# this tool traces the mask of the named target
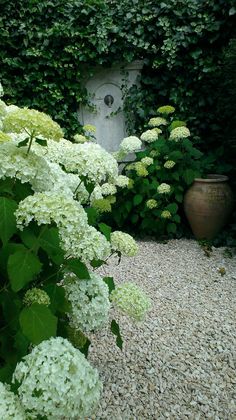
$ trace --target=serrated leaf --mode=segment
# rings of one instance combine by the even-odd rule
[[[20,233],[20,237],[23,243],[29,248],[31,248],[36,247],[37,243],[39,247],[39,245],[37,236],[34,234],[30,228],[26,228],[21,232]]]
[[[52,228],[48,228],[41,234],[39,239],[39,243],[41,247],[48,255],[55,264],[60,264],[63,262],[64,258],[64,253],[61,248],[60,245],[60,241],[59,237],[58,228],[54,227]]]
[[[143,196],[139,194],[136,194],[133,199],[133,202],[135,206],[139,205],[143,200]]]
[[[78,259],[70,259],[66,261],[66,267],[75,274],[76,274],[77,277],[81,279],[90,279],[90,275],[88,270],[85,264],[83,263]]]
[[[167,232],[170,233],[176,233],[177,228],[175,223],[169,223],[167,226]]]
[[[17,204],[14,200],[4,197],[0,197],[0,237],[4,245],[7,243],[7,242],[17,230],[16,223],[15,212],[17,208]]]
[[[110,237],[111,233],[112,230],[110,226],[109,226],[104,223],[100,223],[99,225],[98,223],[98,226],[100,230],[104,235],[108,241],[110,241]]]
[[[66,312],[70,311],[70,306],[65,296],[65,290],[64,288],[53,283],[44,287],[44,289],[50,298],[50,308],[53,313],[57,311],[62,312]]]
[[[27,145],[29,140],[29,138],[27,138],[17,144],[18,149],[19,148]]]
[[[180,204],[183,200],[183,194],[179,193],[176,193],[175,196],[176,202],[177,200]]]
[[[166,206],[167,211],[168,209],[173,216],[177,211],[178,209],[178,205],[175,203],[171,203]]]
[[[12,290],[16,292],[20,290],[27,284],[30,282],[40,273],[42,265],[38,257],[31,253],[27,250],[20,250],[11,255],[8,260],[7,266],[7,270]]]
[[[21,312],[19,320],[20,320],[20,325],[23,333],[32,343],[36,345],[43,341],[48,339],[56,336],[57,326],[57,317],[54,316],[50,310],[50,309],[43,305],[39,305],[38,303],[34,303],[29,307],[24,308]]]
[[[120,333],[120,329],[118,323],[114,320],[112,320],[111,325],[111,331],[116,337],[116,343],[118,347],[122,350],[123,346],[123,341]]]
[[[115,291],[115,286],[114,282],[113,277],[104,277],[103,280],[107,285],[109,289],[109,295],[114,289]]]
[[[183,177],[187,185],[193,184],[191,183],[194,181],[195,175],[195,171],[191,169],[186,169],[183,174]]]
[[[35,142],[44,147],[47,146],[47,140],[38,138],[37,139],[36,137]]]
[[[105,265],[105,261],[101,260],[92,260],[90,263],[93,268],[97,268],[103,265],[104,263]]]
[[[86,211],[88,218],[88,224],[93,226],[95,225],[97,220],[98,214],[96,209],[91,207],[89,207],[84,210]]]

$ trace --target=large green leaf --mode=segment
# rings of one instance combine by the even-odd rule
[[[58,228],[54,227],[52,228],[47,229],[40,235],[39,242],[39,243],[41,247],[48,255],[51,259],[51,260],[57,264],[61,264],[63,262],[64,258],[64,253],[61,248],[60,245],[60,241],[59,237]]]
[[[67,312],[70,310],[70,306],[65,296],[65,290],[64,288],[53,283],[51,283],[44,287],[45,292],[46,291],[50,298],[50,308],[54,314],[56,311],[63,312]]]
[[[90,279],[89,271],[88,270],[85,264],[83,263],[78,259],[70,259],[66,261],[66,267],[75,274],[76,274],[77,277],[81,279]]]
[[[54,316],[50,310],[50,309],[43,305],[39,305],[38,303],[34,303],[29,307],[24,308],[21,312],[20,317],[20,325],[23,333],[33,344],[37,345],[42,341],[50,338],[56,336],[57,326],[57,317]]]
[[[16,292],[22,289],[25,285],[33,280],[38,275],[41,270],[42,265],[38,257],[31,253],[27,250],[20,250],[11,255],[8,260],[7,267],[8,274],[10,281],[12,290]]]
[[[14,214],[17,208],[17,204],[14,200],[4,197],[0,197],[0,237],[4,245],[11,238],[13,234],[17,231],[15,214]]]
[[[178,209],[178,205],[175,203],[171,203],[167,205],[166,208],[166,209],[170,211],[172,215],[176,214],[176,213]]]
[[[136,194],[133,199],[133,202],[135,206],[139,205],[143,200],[143,196],[140,194]]]
[[[120,329],[118,323],[114,320],[112,320],[111,325],[111,331],[116,337],[116,343],[118,347],[122,350],[123,345],[123,341],[120,333]]]
[[[100,223],[99,225],[98,223],[98,226],[100,230],[104,235],[108,241],[110,241],[110,237],[111,233],[112,230],[110,226],[109,226],[104,223]]]
[[[113,277],[104,277],[103,280],[107,285],[109,289],[109,295],[115,288],[115,286],[114,282]]]

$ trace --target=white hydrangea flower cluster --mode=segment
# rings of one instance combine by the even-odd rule
[[[137,321],[142,321],[147,313],[151,307],[151,301],[143,291],[135,284],[131,282],[125,282],[112,291],[111,296],[111,300],[116,307],[126,314],[132,318]]]
[[[119,188],[124,188],[128,186],[129,184],[130,179],[126,176],[122,175],[119,175],[115,180],[114,182],[116,186],[121,187]]]
[[[7,177],[20,179],[19,180],[23,183],[29,182],[31,185],[34,191],[41,191],[48,190],[53,188],[53,181],[50,175],[50,168],[46,160],[38,156],[32,152],[26,157],[26,147],[18,148],[16,143],[12,142],[1,143],[0,146],[1,161],[0,170],[0,178],[4,179]]]
[[[177,127],[172,130],[169,138],[170,140],[179,141],[180,139],[187,138],[190,136],[190,131],[187,127],[183,126],[181,127]]]
[[[169,184],[165,183],[161,183],[157,188],[157,192],[160,194],[170,193],[171,189],[171,186]]]
[[[160,218],[167,219],[171,218],[171,214],[170,211],[166,210],[165,210],[163,211],[162,211],[161,216],[162,217]]]
[[[1,394],[0,403],[0,418],[3,420],[26,420],[26,415],[24,410],[20,402],[18,397],[12,392],[10,390],[8,386],[0,382],[0,396]]]
[[[134,136],[130,136],[125,138],[121,141],[120,146],[118,153],[122,154],[120,155],[124,154],[124,156],[125,156],[130,153],[133,153],[141,149],[142,145],[142,143],[140,139],[138,137]]]
[[[168,123],[166,119],[161,117],[154,117],[149,120],[148,125],[151,127],[158,127],[162,125],[167,125]]]
[[[111,239],[111,246],[112,250],[120,252],[122,255],[131,257],[136,255],[138,251],[138,246],[136,242],[131,235],[128,234],[120,231],[115,231],[111,233],[110,241]]]
[[[90,279],[86,279],[82,280],[77,278],[73,273],[66,275],[63,283],[65,290],[67,299],[71,304],[70,323],[71,327],[84,332],[95,331],[104,327],[108,322],[110,306],[109,293],[109,289],[101,277],[93,273],[90,273]]]
[[[81,258],[85,261],[90,261],[95,258],[98,259],[105,259],[110,253],[110,247],[109,243],[104,236],[93,227],[88,225],[87,215],[81,204],[64,194],[60,194],[57,192],[47,192],[43,193],[37,193],[27,197],[21,201],[15,214],[18,226],[21,229],[29,224],[33,220],[37,221],[38,225],[55,223],[59,229],[59,233],[62,247],[67,254],[76,258]]]
[[[164,164],[164,167],[167,169],[172,169],[175,165],[177,163],[171,160],[167,160]]]
[[[83,418],[91,415],[99,400],[102,387],[97,371],[89,363],[81,352],[73,347],[69,341],[61,337],[57,337],[42,342],[37,346],[33,348],[32,352],[23,358],[23,361],[17,364],[13,377],[13,382],[17,381],[20,385],[18,389],[19,398],[27,414],[31,418],[38,418],[57,419],[68,418],[68,413],[70,419]]]
[[[44,290],[37,288],[33,288],[31,289],[30,289],[26,292],[24,297],[23,300],[24,305],[29,306],[30,306],[34,303],[37,303],[42,305],[49,306],[50,304],[50,299],[48,295]]]
[[[147,208],[152,209],[156,208],[158,205],[157,201],[154,199],[150,199],[148,200],[147,200],[146,204]]]
[[[152,129],[150,130],[146,130],[146,131],[142,133],[141,138],[141,140],[147,142],[147,143],[151,143],[157,140],[158,138],[158,133],[156,129]]]
[[[59,125],[51,119],[51,117],[45,114],[34,109],[23,108],[19,108],[14,110],[6,115],[3,122],[3,127],[4,131],[9,132],[19,133],[24,132],[35,137],[39,136],[43,136],[47,139],[52,139],[57,141],[63,137],[63,132]]]
[[[105,181],[110,178],[116,178],[118,175],[118,167],[117,162],[111,154],[105,151],[102,147],[97,144],[87,142],[83,144],[74,144],[65,139],[62,139],[58,142],[49,142],[47,148],[38,147],[37,145],[33,147],[37,154],[46,154],[46,158],[63,166],[67,172],[76,174],[79,176],[86,176],[91,182],[100,183]]]
[[[113,184],[108,183],[104,183],[101,187],[101,192],[103,196],[113,195],[116,194],[117,190],[116,186]]]
[[[151,166],[149,165],[153,164],[154,161],[152,157],[147,157],[149,156],[142,158],[141,161],[145,166]]]

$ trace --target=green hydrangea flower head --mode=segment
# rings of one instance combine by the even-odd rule
[[[188,138],[190,135],[190,131],[187,127],[183,126],[181,127],[177,127],[175,128],[171,131],[169,139],[177,142],[178,141],[184,138]]]
[[[135,284],[131,282],[126,282],[114,289],[110,296],[113,303],[115,307],[132,318],[137,321],[142,321],[151,307],[151,302],[147,295]]]
[[[145,166],[142,162],[136,162],[135,165],[135,170],[138,176],[142,177],[146,177],[148,174],[148,172],[146,168],[146,164]]]
[[[175,162],[171,160],[167,160],[164,164],[164,166],[166,169],[170,169],[174,167],[176,163],[177,162]]]
[[[76,143],[84,143],[88,141],[88,139],[84,136],[80,134],[77,134],[73,136],[73,140],[74,139]]]
[[[158,205],[157,201],[154,199],[150,199],[148,200],[147,200],[146,204],[147,208],[152,209],[156,208]]]
[[[160,152],[154,149],[150,151],[150,156],[154,158],[159,156],[160,154]]]
[[[166,125],[168,124],[166,119],[161,117],[154,117],[149,120],[148,125],[151,127],[158,127],[162,125]],[[159,133],[161,132],[163,132],[159,129],[160,130]]]
[[[20,108],[7,114],[3,122],[3,130],[6,132],[20,133],[25,132],[30,135],[33,135],[33,137],[41,136],[46,139],[50,139],[58,141],[63,137],[63,132],[59,125],[51,119],[51,117],[44,113],[33,109],[24,108]]]
[[[176,128],[179,127],[181,127],[186,126],[186,122],[179,120],[174,120],[169,126],[169,131],[171,131]]]
[[[25,294],[24,299],[23,297],[23,302],[25,306],[30,306],[34,303],[37,303],[42,305],[49,306],[50,304],[50,298],[47,293],[43,290],[38,288],[31,288],[33,289],[29,289]]]
[[[0,132],[0,144],[6,142],[7,142],[12,140],[10,136],[7,134],[1,131]]]
[[[162,217],[160,218],[167,219],[171,218],[171,214],[170,211],[166,210],[165,210],[163,211],[162,211],[161,216]]]
[[[88,124],[83,126],[83,130],[88,132],[91,133],[95,133],[96,131],[96,127],[94,125]]]
[[[162,106],[157,109],[157,112],[161,114],[167,115],[171,114],[175,112],[175,108],[174,107],[169,105],[164,105],[166,106]]]
[[[131,235],[128,234],[120,231],[114,231],[113,233],[112,231],[110,238],[111,242],[111,246],[113,250],[119,252],[124,256],[126,256],[131,257],[136,255],[138,251],[138,246],[136,242]]]
[[[127,187],[128,189],[132,189],[134,186],[134,180],[133,179],[129,179],[129,182]]]
[[[97,199],[93,200],[91,204],[99,213],[103,213],[110,212],[112,211],[111,204],[110,200],[107,198],[103,198],[101,199]]]

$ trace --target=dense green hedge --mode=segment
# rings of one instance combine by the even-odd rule
[[[219,125],[215,119],[215,107],[218,81],[217,70],[221,65],[223,51],[234,31],[235,16],[234,0],[209,0],[202,2],[195,0],[167,0],[158,2],[151,0],[63,0],[20,0],[16,2],[12,0],[2,0],[0,23],[1,28],[0,49],[1,64],[0,74],[9,102],[33,107],[48,112],[72,133],[78,130],[76,111],[78,104],[86,100],[86,93],[83,89],[83,78],[93,66],[100,64],[107,65],[116,62],[126,62],[135,59],[145,59],[145,64],[141,81],[141,90],[132,89],[126,103],[126,109],[133,109],[133,113],[129,112],[129,122],[132,127],[133,116],[137,132],[147,117],[154,112],[156,106],[169,102],[173,103],[180,111],[179,117],[186,119],[195,129],[195,134],[200,136],[202,143],[214,138]]]

